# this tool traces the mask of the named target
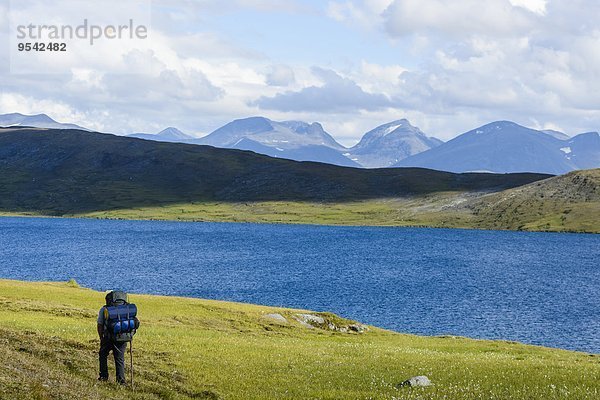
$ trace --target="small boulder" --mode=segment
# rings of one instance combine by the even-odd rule
[[[399,387],[426,387],[434,385],[432,383],[427,376],[415,376],[397,385]]]
[[[368,330],[368,327],[364,325],[360,324],[351,324],[353,325],[349,325],[348,328],[349,330],[358,333],[362,333]]]
[[[276,313],[271,313],[273,314],[267,314],[262,317],[265,318],[266,318],[271,320],[275,322],[287,324],[288,322],[286,318],[280,314]]]

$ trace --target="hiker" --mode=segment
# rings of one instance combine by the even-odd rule
[[[111,291],[106,296],[106,305],[100,309],[97,321],[97,329],[100,339],[99,361],[100,371],[98,381],[107,381],[109,376],[107,357],[112,350],[115,363],[116,375],[116,380],[119,384],[126,385],[125,370],[125,353],[127,349],[127,343],[131,342],[136,331],[139,326],[139,322],[136,316],[137,312],[137,307],[133,304],[129,304],[127,294],[122,291]]]

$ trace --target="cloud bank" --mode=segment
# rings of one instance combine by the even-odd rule
[[[217,1],[190,2],[182,0],[153,2],[151,40],[138,47],[99,45],[86,54],[69,54],[43,67],[53,74],[27,74],[10,72],[6,49],[9,44],[8,1],[0,1],[0,49],[0,112],[46,113],[55,118],[110,132],[157,131],[166,126],[176,126],[190,133],[205,134],[234,118],[260,114],[275,119],[301,119],[320,122],[345,144],[353,144],[367,128],[405,116],[428,133],[446,139],[491,120],[506,119],[537,128],[555,128],[571,134],[600,129],[600,22],[600,3],[590,0],[489,0],[484,2],[473,0],[347,0],[320,2],[241,0],[225,4]],[[44,21],[43,3],[26,1],[10,3],[14,7],[34,2],[32,21]],[[64,9],[62,13],[75,13],[74,9]]]

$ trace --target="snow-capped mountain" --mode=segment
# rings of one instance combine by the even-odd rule
[[[195,138],[182,132],[175,128],[168,128],[157,134],[134,133],[128,136],[149,140],[198,144],[224,148],[232,148],[251,151],[273,157],[290,159],[300,161],[313,161],[353,167],[388,167],[407,156],[421,152],[444,143],[437,139],[428,137],[406,120],[395,121],[381,126],[367,133],[357,145],[349,149],[338,143],[318,122],[310,123],[299,121],[274,121],[264,117],[251,117],[232,121],[217,129],[205,137]]]
[[[11,113],[0,115],[0,126],[4,127],[15,126],[27,126],[41,128],[64,129],[70,129],[89,130],[78,125],[67,123],[60,123],[54,120],[45,114],[27,115],[16,113]]]
[[[357,145],[351,148],[346,154],[349,158],[365,167],[373,168],[382,167],[389,167],[412,155],[417,154],[438,146],[443,142],[439,139],[427,137],[419,128],[412,125],[405,119],[400,119],[380,126],[366,133]]]
[[[166,142],[177,142],[188,143],[198,138],[196,138],[190,135],[184,133],[178,129],[173,127],[169,127],[155,134],[141,133],[135,133],[127,136],[132,137],[143,139]]]
[[[596,132],[584,133],[571,137],[559,131],[530,129],[509,121],[500,121],[491,123],[465,133],[445,143],[438,139],[428,136],[405,119],[390,122],[367,132],[356,146],[347,148],[338,143],[319,123],[309,123],[298,121],[277,122],[263,117],[252,117],[232,121],[201,139],[187,134],[171,126],[155,134],[135,133],[127,136],[156,141],[189,143],[252,151],[273,157],[304,161],[312,161],[352,167],[378,168],[383,167],[420,167],[453,172],[533,172],[561,174],[574,170],[600,168],[600,135]],[[19,126],[65,129],[86,129],[74,124],[57,122],[45,114],[31,115],[13,113],[0,115],[0,127]]]
[[[291,159],[299,161],[314,161],[346,166],[360,167],[360,165],[341,154],[347,149],[336,142],[334,138],[323,129],[322,125],[316,122],[311,124],[299,121],[288,121],[278,122],[262,117],[252,117],[232,121],[203,138],[195,140],[194,143],[226,148],[233,148],[252,151],[274,157]]]
[[[310,124],[298,121],[292,121],[276,122],[263,117],[251,117],[249,118],[235,120],[225,125],[203,138],[199,139],[199,143],[220,147],[234,147],[241,139],[246,138],[266,146],[284,149],[291,149],[309,145],[325,146],[336,149],[341,149],[345,148],[335,141],[323,128],[318,122]]]
[[[583,134],[564,140],[557,138],[555,134],[530,129],[509,121],[497,121],[467,132],[431,150],[407,158],[394,165],[404,167],[420,167],[453,172],[469,172],[473,171],[502,173],[519,172],[534,172],[556,174],[562,174],[573,170],[600,167],[600,138],[596,132]]]

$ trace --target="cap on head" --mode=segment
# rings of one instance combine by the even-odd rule
[[[128,298],[127,294],[123,291],[117,290],[113,290],[106,294],[105,298],[106,302],[106,305],[109,306],[116,304],[123,304],[128,302]]]

